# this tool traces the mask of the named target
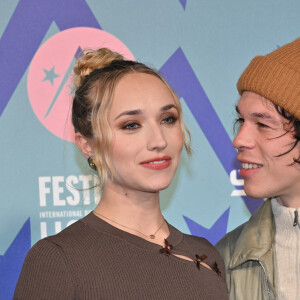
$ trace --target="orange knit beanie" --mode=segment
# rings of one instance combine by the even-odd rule
[[[281,47],[270,53],[264,56],[258,56],[253,59],[240,77],[237,84],[237,88],[240,95],[245,91],[252,91],[264,97],[283,108],[294,116],[300,120],[300,37],[294,41]]]

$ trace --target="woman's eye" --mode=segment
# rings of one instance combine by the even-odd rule
[[[121,128],[124,129],[133,130],[138,128],[141,126],[139,124],[135,123],[129,123],[125,125]]]
[[[163,123],[167,124],[171,124],[176,122],[177,118],[173,116],[169,116],[169,117],[163,119],[162,122]]]

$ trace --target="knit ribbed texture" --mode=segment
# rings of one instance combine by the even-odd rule
[[[278,299],[292,300],[299,299],[300,291],[300,225],[294,226],[293,225],[296,209],[283,206],[278,203],[276,199],[272,199],[272,208],[275,220],[276,229],[275,238],[276,262],[277,288]],[[300,208],[297,208],[298,214],[300,217]]]
[[[30,251],[26,258],[15,292],[14,299],[30,300],[45,299],[61,300],[74,299],[165,299],[209,299],[224,300],[229,299],[225,281],[225,271],[221,257],[212,245],[204,239],[183,234],[170,225],[170,235],[167,240],[174,246],[172,253],[185,255],[195,260],[195,255],[207,255],[206,264],[213,266],[216,261],[223,276],[201,265],[199,270],[194,262],[181,259],[172,255],[168,256],[159,251],[162,247],[118,229],[91,214],[70,226],[57,235],[39,241]]]
[[[241,96],[244,91],[252,91],[264,97],[283,108],[297,118],[300,119],[300,38],[292,42],[283,46],[267,55],[255,57],[250,63],[241,76],[237,84],[237,88]]]

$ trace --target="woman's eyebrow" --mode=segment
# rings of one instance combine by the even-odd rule
[[[131,110],[125,111],[119,114],[115,119],[115,120],[121,117],[121,116],[128,115],[135,115],[142,114],[142,110],[140,109],[134,109],[136,110]],[[162,111],[166,111],[172,108],[175,108],[177,111],[177,107],[173,104],[169,104],[169,105],[164,106],[159,110]]]
[[[176,106],[173,104],[168,104],[170,105],[163,106],[161,109],[161,111],[166,111],[172,108],[176,108],[174,109],[178,110]]]
[[[125,111],[118,115],[115,119],[115,120],[121,117],[121,116],[128,115],[137,115],[142,113],[143,112],[139,109],[135,109],[137,110],[133,110]]]

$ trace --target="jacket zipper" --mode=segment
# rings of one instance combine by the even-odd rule
[[[263,270],[265,280],[267,288],[268,298],[271,299],[271,296],[270,289],[267,277],[265,268],[263,264],[258,260],[257,261],[262,268]]]

